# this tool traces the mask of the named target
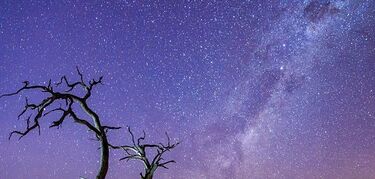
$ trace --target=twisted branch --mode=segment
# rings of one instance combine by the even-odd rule
[[[136,140],[133,133],[128,126],[128,131],[131,137],[132,145],[127,145],[117,146],[109,145],[114,149],[122,149],[126,155],[119,160],[127,160],[125,161],[134,160],[140,160],[144,164],[145,168],[145,173],[141,175],[142,179],[151,179],[154,173],[159,166],[163,168],[168,169],[167,164],[174,163],[176,162],[173,160],[164,161],[162,157],[165,152],[170,151],[180,144],[180,142],[172,143],[168,133],[165,133],[167,137],[167,143],[165,144],[161,143],[157,144],[142,144],[146,137],[146,134],[143,130],[143,135]],[[146,152],[151,149],[156,150],[156,155],[152,158],[147,158],[149,157]]]
[[[26,135],[31,131],[37,128],[40,135],[40,127],[39,120],[43,117],[49,114],[57,112],[62,112],[62,113],[58,120],[53,121],[49,127],[51,128],[55,127],[59,128],[67,117],[71,117],[74,121],[87,127],[96,133],[96,135],[101,136],[103,131],[107,132],[110,129],[118,129],[118,127],[102,126],[96,127],[86,120],[79,118],[74,111],[72,107],[73,103],[77,102],[81,104],[86,104],[86,99],[90,97],[92,88],[98,84],[102,84],[102,77],[100,77],[98,81],[94,79],[89,81],[89,85],[86,85],[82,74],[77,67],[77,72],[80,77],[80,81],[72,83],[69,82],[66,76],[61,77],[59,82],[55,86],[60,86],[64,81],[68,89],[65,90],[65,93],[58,92],[54,90],[51,84],[51,78],[46,86],[40,85],[30,85],[30,81],[24,81],[23,86],[16,91],[12,93],[8,93],[0,95],[0,98],[17,95],[25,91],[31,91],[31,90],[43,92],[48,94],[49,96],[43,99],[40,103],[34,104],[35,103],[30,103],[27,97],[25,99],[25,104],[24,108],[17,117],[19,119],[26,113],[29,111],[33,113],[29,115],[26,119],[26,129],[23,131],[12,131],[9,136],[9,140],[15,134],[20,135],[19,140]],[[67,92],[71,91],[77,86],[82,86],[87,93],[81,98],[72,94]],[[58,101],[65,101],[65,109],[60,105],[60,107],[51,110],[47,112],[44,111],[53,104],[58,103]]]
[[[63,86],[66,88],[63,92],[56,91],[53,89],[51,80],[49,80],[47,85],[30,85],[30,81],[24,81],[23,86],[14,92],[0,95],[0,99],[4,97],[17,95],[22,92],[27,91],[36,91],[48,94],[48,97],[46,97],[39,103],[34,104],[29,102],[28,98],[26,98],[26,103],[24,108],[18,116],[18,119],[27,113],[31,113],[26,119],[26,129],[23,131],[12,131],[9,136],[9,141],[14,134],[20,135],[19,140],[30,132],[37,129],[40,135],[40,127],[39,122],[42,117],[54,113],[59,113],[59,118],[51,122],[50,128],[59,128],[67,118],[71,118],[75,122],[84,126],[95,133],[95,136],[100,143],[101,153],[101,158],[100,167],[96,177],[98,179],[104,179],[107,173],[109,164],[109,146],[107,136],[107,132],[110,130],[121,129],[118,127],[102,126],[99,116],[88,106],[87,99],[91,96],[93,88],[99,84],[102,84],[103,77],[101,77],[97,80],[93,79],[85,83],[83,75],[77,67],[77,72],[79,76],[79,80],[71,83],[66,76],[62,76],[56,84],[56,87]],[[84,112],[92,119],[91,123],[88,121],[79,117],[73,108],[74,104],[78,104],[83,112]],[[75,95],[71,92],[77,87],[81,87],[86,93],[81,97]],[[47,109],[58,104],[60,106],[46,112]],[[60,103],[66,104],[64,106]]]

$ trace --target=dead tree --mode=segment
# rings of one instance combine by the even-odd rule
[[[173,143],[172,144],[169,136],[166,132],[167,142],[166,144],[161,143],[157,144],[142,144],[146,137],[144,130],[143,135],[136,140],[134,135],[129,126],[127,131],[131,134],[132,145],[115,146],[111,145],[112,148],[117,149],[122,149],[125,153],[127,155],[119,160],[125,160],[127,161],[132,160],[138,160],[142,162],[144,166],[144,173],[140,173],[142,179],[152,179],[155,172],[158,167],[162,167],[163,168],[168,169],[167,164],[176,162],[173,160],[167,160],[169,161],[164,160],[163,156],[166,152],[170,151],[180,144],[179,142]],[[148,152],[150,150],[154,150],[155,156],[154,154],[153,159]]]
[[[18,116],[19,119],[29,111],[30,115],[26,116],[26,129],[22,131],[14,131],[10,133],[9,138],[10,140],[13,135],[19,135],[19,140],[35,129],[37,129],[40,135],[40,119],[49,114],[54,113],[58,113],[62,115],[49,126],[51,128],[55,127],[59,128],[66,119],[70,118],[75,122],[86,127],[95,134],[96,138],[100,143],[101,157],[100,167],[96,177],[98,179],[104,179],[108,171],[109,157],[109,143],[107,137],[108,130],[115,129],[120,129],[120,127],[114,127],[102,125],[98,114],[91,109],[88,104],[87,101],[92,94],[93,88],[102,83],[103,76],[96,80],[93,79],[87,82],[85,82],[82,74],[77,67],[77,72],[81,80],[74,82],[69,82],[66,76],[62,76],[59,82],[55,83],[56,87],[61,86],[64,82],[66,90],[62,92],[54,89],[50,79],[48,85],[32,85],[27,81],[23,82],[23,86],[15,92],[1,95],[0,98],[8,96],[13,96],[25,91],[38,91],[49,96],[38,103],[30,103],[27,97],[26,99],[26,103],[24,108]],[[91,122],[85,119],[80,118],[73,107],[74,104],[78,104],[79,108],[87,114],[91,118]],[[83,96],[79,96],[72,93],[72,91],[77,87],[81,87],[85,92]]]

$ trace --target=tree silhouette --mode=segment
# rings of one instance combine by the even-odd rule
[[[102,84],[103,76],[96,80],[95,79],[85,82],[82,74],[77,67],[77,72],[81,80],[71,83],[69,82],[66,76],[62,76],[60,80],[56,85],[56,87],[61,86],[64,82],[67,88],[64,92],[54,90],[50,79],[47,86],[43,85],[30,85],[29,81],[23,81],[24,86],[13,93],[0,95],[0,98],[8,96],[16,95],[24,91],[38,91],[48,95],[39,103],[34,104],[29,102],[27,97],[25,107],[18,116],[19,119],[21,117],[30,110],[30,115],[26,117],[26,129],[23,131],[12,131],[9,136],[9,140],[14,135],[19,135],[19,140],[35,129],[38,129],[40,135],[40,119],[45,116],[52,113],[60,113],[61,115],[59,119],[52,122],[49,128],[57,127],[58,129],[66,119],[70,117],[75,122],[86,127],[93,132],[100,143],[101,157],[100,167],[96,177],[98,179],[104,179],[108,171],[109,157],[109,143],[107,137],[108,130],[116,129],[120,129],[120,127],[114,127],[102,125],[98,114],[89,107],[87,100],[91,97],[93,88],[99,84]],[[74,104],[78,104],[79,108],[87,114],[91,118],[92,122],[78,117],[76,111],[73,107]],[[72,90],[77,87],[81,87],[86,93],[81,97],[72,93]],[[56,108],[55,106],[61,106]]]
[[[117,149],[122,149],[125,153],[126,156],[119,160],[127,160],[125,161],[134,160],[138,160],[142,162],[144,166],[144,173],[140,173],[142,179],[152,179],[155,172],[158,167],[162,167],[163,168],[168,169],[167,164],[176,162],[173,160],[167,160],[169,161],[164,160],[163,156],[166,152],[170,151],[180,144],[180,142],[172,143],[169,136],[166,132],[167,142],[166,144],[161,143],[157,144],[142,144],[146,137],[144,130],[143,135],[136,140],[134,135],[129,126],[127,131],[131,134],[132,145],[128,145],[116,146],[111,145],[112,148]],[[154,150],[150,152],[154,152],[155,154],[152,158],[148,150]]]

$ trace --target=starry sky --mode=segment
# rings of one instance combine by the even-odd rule
[[[21,1],[1,0],[0,5],[0,93],[12,92],[21,87],[23,81],[27,80],[34,84],[47,84],[49,79],[57,82],[63,74],[72,80],[79,80],[75,67],[79,67],[87,80],[104,75],[104,84],[95,89],[88,103],[100,116],[104,124],[119,126],[131,126],[138,136],[144,129],[150,142],[165,141],[164,132],[168,131],[173,140],[179,140],[183,143],[166,157],[178,161],[169,170],[159,169],[154,178],[167,179],[187,179],[196,178],[209,179],[319,178],[375,178],[375,30],[375,0],[313,0],[183,1]],[[98,142],[91,140],[92,134],[83,127],[67,120],[60,129],[49,129],[53,116],[43,118],[40,137],[35,130],[18,142],[17,137],[7,140],[11,130],[23,130],[26,124],[23,120],[17,121],[17,116],[23,108],[25,95],[34,103],[42,98],[43,94],[31,92],[0,99],[0,178],[48,178],[59,179],[85,177],[94,179],[99,163]],[[111,155],[108,178],[138,178],[142,168],[142,163],[118,161],[124,153],[115,150]],[[129,144],[130,138],[125,129],[108,133],[111,143]]]

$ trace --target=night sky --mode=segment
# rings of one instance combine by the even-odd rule
[[[168,132],[172,139],[183,142],[165,158],[175,159],[178,163],[169,165],[170,170],[158,169],[155,178],[166,179],[197,179],[334,178],[375,178],[375,0],[304,0],[192,1],[162,1],[158,2],[142,1],[26,1],[0,0],[0,93],[12,92],[23,86],[22,82],[27,80],[34,84],[46,84],[50,78],[57,83],[63,74],[72,80],[79,80],[75,67],[79,67],[87,80],[104,75],[103,84],[97,87],[88,103],[100,116],[103,124],[118,126],[131,126],[138,136],[144,129],[150,142],[165,141],[164,132]],[[34,103],[42,99],[43,93],[31,92],[0,99],[0,179],[40,178],[62,179],[84,177],[95,178],[100,157],[99,143],[89,139],[96,137],[85,128],[66,119],[61,129],[48,128],[57,115],[41,119],[41,135],[35,130],[19,141],[16,136],[9,141],[8,137],[11,130],[24,130],[26,125],[24,120],[17,121],[17,115],[23,110],[25,95]],[[124,154],[120,151],[111,152],[110,167],[107,178],[138,178],[143,166],[139,161],[118,161]],[[130,144],[130,138],[125,129],[109,132],[109,140],[116,144]]]

